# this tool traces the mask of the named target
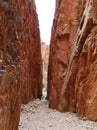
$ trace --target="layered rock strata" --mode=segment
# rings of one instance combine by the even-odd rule
[[[21,103],[26,103],[33,98],[40,98],[42,94],[42,82],[41,63],[41,59],[40,38],[38,25],[38,22],[35,5],[33,0],[20,0],[22,1],[16,0],[0,0],[0,130],[18,130],[18,126],[20,113],[20,107]]]

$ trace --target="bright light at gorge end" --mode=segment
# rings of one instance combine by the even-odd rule
[[[49,45],[50,44],[51,32],[52,25],[54,16],[55,8],[55,0],[35,0],[37,10],[39,21],[40,28],[41,40],[47,44]]]

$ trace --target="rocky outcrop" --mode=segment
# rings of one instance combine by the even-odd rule
[[[28,102],[31,98],[35,98],[39,97],[40,98],[42,94],[42,80],[41,65],[40,38],[39,33],[38,22],[35,5],[33,0],[20,0],[22,1],[16,0],[9,0],[3,1],[5,0],[0,0],[0,130],[18,130],[19,117],[20,113],[20,108],[21,102],[24,103]]]
[[[96,64],[96,58],[97,54],[96,50],[97,50],[96,44],[97,40],[96,41],[97,29],[97,1],[95,0],[80,1],[80,2],[74,0],[74,2],[69,1],[68,5],[65,0],[63,4],[61,0],[61,2],[57,2],[57,6],[56,11],[53,28],[52,31],[52,35],[50,53],[49,69],[48,82],[48,98],[50,102],[50,106],[51,108],[55,108],[61,111],[68,111],[75,112],[81,117],[85,117],[91,120],[97,120],[97,98],[96,73],[97,69]],[[69,25],[69,32],[67,29],[65,33],[62,32],[62,27],[61,29],[62,22],[59,22],[63,20],[63,23],[67,20],[68,23],[68,16],[69,18]],[[75,23],[74,20],[79,20],[79,27],[76,23],[74,28],[72,28],[71,20],[74,23]],[[74,14],[70,15],[69,9]],[[64,12],[63,9],[61,14],[61,10],[64,5]],[[77,28],[78,26],[77,33],[76,31],[75,26]],[[78,7],[80,9],[80,13],[78,9]],[[73,45],[72,49],[71,47],[72,43]],[[77,13],[79,14],[77,18]],[[59,34],[59,29],[60,29],[60,33]],[[73,3],[74,5],[71,4]],[[62,52],[63,49],[63,54]],[[66,3],[66,7],[65,6]],[[75,36],[76,33],[76,37]]]
[[[56,4],[56,8],[55,15],[53,23],[52,34],[50,48],[49,69],[48,67],[48,92],[47,99],[49,99],[49,104],[51,108],[54,108],[59,109],[59,105],[60,101],[59,102],[61,91],[68,66],[69,59],[71,51],[73,41],[78,27],[79,21],[79,9],[78,11],[79,5],[79,0],[60,0],[62,1],[57,0]]]

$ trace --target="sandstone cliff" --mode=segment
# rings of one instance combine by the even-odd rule
[[[96,54],[95,49],[96,51],[96,45],[95,47],[96,41],[94,41],[96,33],[96,29],[92,29],[95,28],[96,28],[97,11],[96,6],[97,8],[97,1],[95,0],[91,0],[93,1],[87,1],[85,8],[83,12],[82,18],[81,18],[79,26],[74,44],[70,58],[67,72],[62,91],[61,95],[62,94],[63,96],[64,98],[63,104],[64,108],[62,109],[67,108],[72,112],[77,112],[78,115],[82,117],[85,117],[92,120],[97,120],[97,116],[96,105],[97,107],[96,100],[96,91],[95,84],[93,84],[93,82],[95,79],[95,73],[93,76],[94,70],[92,71],[91,67],[94,62],[96,61],[96,57],[92,55],[94,55]],[[66,96],[64,96],[67,92],[68,93],[68,97]],[[96,74],[96,71],[95,72]],[[62,102],[62,99],[61,100]]]
[[[48,93],[47,98],[49,99],[50,105],[51,108],[55,108],[58,109],[58,107],[61,91],[66,73],[68,65],[70,55],[71,51],[72,44],[78,27],[79,22],[78,19],[79,17],[77,8],[78,10],[79,6],[79,0],[57,0],[56,4],[56,8],[55,15],[53,23],[52,34],[50,48],[49,69],[48,67]]]
[[[42,94],[42,82],[41,63],[41,56],[40,41],[40,37],[38,25],[38,21],[36,11],[35,5],[33,0],[20,0],[22,1],[16,0],[5,0],[7,1],[0,0],[0,130],[18,130],[18,125],[20,112],[20,108],[21,102],[25,103],[29,101],[31,98],[35,98],[39,97],[40,98]]]
[[[71,32],[72,30],[74,35],[75,33],[77,33],[75,39],[73,34],[72,38],[70,41],[70,37],[71,33],[70,33],[69,34],[69,39],[67,36],[67,41],[69,41],[68,45],[63,39],[63,44],[60,45],[64,45],[66,50],[64,50],[65,55],[61,55],[61,59],[64,58],[64,62],[66,63],[66,67],[63,67],[63,70],[59,68],[60,62],[58,62],[59,57],[57,56],[61,54],[61,52],[57,53],[56,53],[59,48],[59,46],[57,46],[58,40],[56,35],[58,31],[55,29],[59,26],[60,27],[59,23],[60,19],[56,19],[56,15],[55,14],[54,26],[53,24],[52,34],[50,54],[49,69],[49,78],[48,78],[50,81],[48,85],[48,98],[50,102],[50,106],[51,108],[55,108],[61,111],[68,111],[75,112],[81,117],[85,117],[91,120],[97,120],[97,93],[96,88],[97,90],[96,81],[96,73],[97,69],[96,64],[96,58],[97,54],[96,50],[97,50],[96,44],[97,26],[97,1],[95,0],[79,1],[74,0],[74,2],[70,2],[68,5],[65,0],[65,4],[67,5],[67,7],[63,6],[65,7],[68,13],[68,7],[69,6],[74,7],[72,4],[73,3],[78,6],[75,6],[80,8],[69,8],[73,10],[71,12],[74,12],[74,9],[77,15],[78,13],[78,17],[76,17],[76,20],[79,20],[79,25],[77,31],[78,32],[74,32],[70,26],[70,32]],[[57,1],[57,7],[56,11],[59,15],[60,14],[62,6],[59,11],[58,6],[59,8],[59,6]],[[63,82],[59,83],[59,79],[63,76],[64,76]],[[64,13],[64,17],[65,15],[67,20],[68,18],[68,14],[67,16],[65,11]],[[59,39],[59,43],[62,43],[62,37]],[[69,48],[69,43],[70,45],[73,44],[73,48]],[[69,18],[71,18],[71,16],[69,12]],[[67,45],[69,49],[66,48]],[[60,6],[62,1],[60,2]],[[79,13],[79,9],[81,9],[80,11]],[[64,34],[63,38],[65,38]],[[61,73],[60,77],[59,73]],[[68,32],[67,30],[66,33]],[[61,36],[61,31],[60,34]]]

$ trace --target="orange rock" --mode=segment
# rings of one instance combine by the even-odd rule
[[[95,27],[97,23],[95,22],[97,18],[97,10],[96,5],[97,7],[97,1],[93,0],[95,1],[87,1],[83,15],[80,21],[79,27],[77,33],[72,51],[70,58],[68,67],[63,87],[61,93],[61,97],[60,110],[64,111],[67,110],[71,111],[72,112],[77,112],[78,115],[82,117],[86,117],[89,119],[93,120],[97,120],[96,107],[96,88],[94,84],[93,83],[95,80],[95,75],[94,71],[96,72],[96,67],[95,65],[95,70],[93,70],[91,69],[92,63],[94,63],[96,61],[96,57],[94,56],[93,58],[93,53],[95,56],[96,52],[96,45],[95,47],[96,42],[94,37],[92,37],[96,35],[97,26],[96,29],[92,29]],[[94,72],[94,76],[93,74]]]
[[[56,7],[56,11],[52,30],[52,35],[50,49],[49,67],[48,78],[48,98],[50,103],[50,107],[53,108],[57,109],[61,111],[67,111],[76,112],[78,116],[82,117],[86,117],[88,119],[95,121],[97,120],[97,86],[96,79],[97,65],[96,60],[97,56],[96,52],[97,48],[96,49],[97,35],[97,0],[93,0],[89,1],[87,0],[78,2],[77,0],[72,1],[68,0],[69,1],[63,0],[65,1],[57,1]],[[79,21],[79,26],[78,23],[78,19]],[[64,29],[63,27],[64,24]],[[72,48],[70,47],[73,46]]]
[[[21,0],[21,1],[16,0],[8,1],[4,1],[0,0],[0,130],[18,130],[18,126],[20,114],[20,108],[21,102],[26,103],[32,99],[37,98],[41,98],[42,94],[42,76],[41,65],[42,63],[41,58],[40,37],[38,24],[38,20],[34,1]]]
[[[97,73],[97,59],[96,61],[97,53],[97,37],[96,39],[97,31],[97,26],[95,26],[92,30],[87,39],[86,40],[80,55],[79,62],[79,66],[76,82],[76,104],[77,104],[76,106],[77,114],[82,117],[87,117],[89,119],[96,121],[97,119],[97,83],[96,79]]]
[[[48,93],[47,98],[49,99],[50,107],[53,108],[59,109],[59,102],[61,91],[63,84],[66,71],[67,71],[68,63],[71,51],[71,47],[77,30],[79,22],[78,21],[78,10],[77,10],[79,3],[78,5],[78,0],[72,0],[74,1],[68,0],[60,0],[62,1],[57,0],[56,5],[56,10],[53,25],[51,38],[50,51],[49,65],[48,72]]]

